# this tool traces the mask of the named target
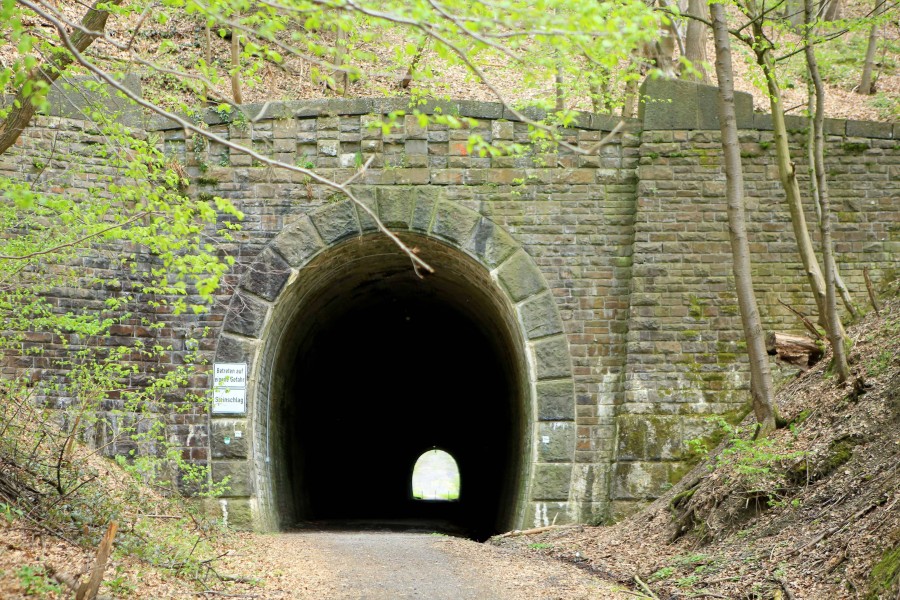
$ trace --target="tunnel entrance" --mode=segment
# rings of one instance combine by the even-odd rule
[[[460,251],[427,237],[406,234],[405,241],[435,267],[437,273],[420,278],[406,257],[382,236],[373,235],[355,239],[332,248],[307,265],[285,293],[292,313],[282,325],[272,377],[269,423],[269,451],[279,522],[284,529],[311,522],[419,523],[428,528],[458,532],[481,539],[513,527],[522,502],[529,459],[530,394],[526,363],[513,310],[485,268]],[[452,502],[430,502],[414,498],[411,478],[416,461],[430,448],[439,448],[455,458],[459,471],[459,497]]]

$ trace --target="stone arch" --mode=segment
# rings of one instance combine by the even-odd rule
[[[559,523],[577,519],[578,509],[570,489],[576,438],[574,388],[568,344],[552,292],[531,257],[504,229],[477,212],[438,196],[433,190],[410,187],[383,187],[360,189],[359,195],[386,225],[413,244],[424,244],[457,279],[470,279],[485,290],[486,303],[492,304],[521,352],[523,393],[521,412],[525,422],[522,468],[514,513],[502,525],[510,528],[551,521]],[[272,476],[282,467],[270,447],[282,424],[272,421],[272,393],[279,384],[275,367],[285,325],[297,317],[296,308],[308,292],[321,286],[325,271],[340,267],[341,253],[362,243],[369,249],[384,249],[388,238],[377,233],[374,222],[348,199],[320,206],[284,228],[261,253],[242,278],[226,314],[216,352],[216,362],[244,362],[248,364],[247,414],[248,448],[246,461],[213,461],[213,477],[237,474],[230,493],[234,500],[246,499],[254,527],[270,531],[288,525],[281,517],[288,502]]]

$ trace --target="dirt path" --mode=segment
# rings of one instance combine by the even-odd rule
[[[262,581],[245,592],[259,598],[294,598],[384,600],[422,599],[435,600],[613,599],[629,597],[613,584],[597,580],[575,566],[533,557],[463,539],[425,533],[349,532],[305,532],[252,536],[234,566],[245,572],[254,571]]]

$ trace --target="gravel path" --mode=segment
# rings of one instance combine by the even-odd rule
[[[600,581],[573,566],[463,539],[427,533],[351,532],[333,532],[329,531],[258,535],[248,540],[247,552],[242,559],[244,569],[255,571],[262,581],[260,586],[249,592],[259,598],[292,598],[390,600],[422,599],[433,600],[507,600],[544,599],[564,600],[628,598],[613,584]]]

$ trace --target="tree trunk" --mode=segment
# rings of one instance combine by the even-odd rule
[[[707,33],[707,27],[704,23],[688,17],[686,32],[685,57],[692,65],[694,72],[691,73],[691,77],[705,84],[710,84],[710,79],[704,66],[708,61],[706,49]],[[689,0],[687,15],[705,19],[708,18],[708,11],[703,0]]]
[[[839,383],[843,383],[849,378],[850,374],[844,343],[845,339],[837,309],[835,276],[836,269],[831,231],[831,224],[828,187],[824,164],[824,89],[818,68],[814,47],[810,41],[811,26],[813,19],[813,0],[805,0],[805,13],[807,21],[805,31],[805,51],[809,75],[814,84],[816,97],[814,124],[814,163],[821,213],[820,226],[823,250],[826,291],[827,330],[833,353],[833,366]]]
[[[240,34],[238,30],[233,29],[231,39],[231,82],[233,98],[235,104],[239,105],[243,103],[242,92],[242,88],[240,78]],[[236,20],[239,20],[239,15],[236,14],[232,17]]]
[[[843,15],[843,4],[842,0],[830,0],[827,4],[826,10],[824,12],[823,19],[826,21],[833,21],[841,19]]]
[[[719,93],[719,114],[726,178],[726,193],[728,209],[728,217],[736,290],[750,363],[752,404],[759,426],[758,437],[767,437],[776,427],[776,411],[773,386],[766,349],[765,340],[752,282],[749,242],[746,231],[743,177],[734,104],[733,74],[729,36],[723,4],[712,1],[709,6],[716,50],[716,69]]]
[[[817,306],[820,323],[827,327],[827,313],[825,309],[825,282],[814,251],[811,238],[807,226],[795,167],[790,157],[789,144],[785,122],[782,98],[774,69],[774,62],[771,55],[771,45],[765,37],[762,29],[763,25],[760,19],[753,20],[754,53],[766,79],[772,115],[774,137],[779,175],[782,186],[785,192],[799,254]],[[749,16],[753,18],[759,16],[753,10]]]
[[[349,85],[349,75],[343,67],[345,54],[346,40],[347,33],[337,24],[337,28],[335,46],[335,57],[334,59],[335,69],[332,74],[336,91],[340,91],[341,95],[346,96]]]
[[[815,125],[816,110],[815,105],[817,96],[815,85],[811,77],[807,77],[808,93],[808,103],[807,107],[808,117],[807,151],[808,177],[810,193],[817,214],[817,222],[821,228],[822,213],[818,186],[815,169],[816,158]],[[849,291],[843,281],[839,270],[835,267],[835,284],[845,307],[852,319],[857,320],[860,314],[850,295]]]
[[[73,56],[60,48],[60,52],[49,54],[50,59],[35,66],[27,76],[26,81],[18,90],[10,112],[0,126],[0,154],[4,153],[13,144],[28,125],[37,107],[31,102],[30,95],[25,93],[24,89],[34,90],[37,83],[42,82],[49,86],[61,76],[64,71],[73,61]],[[96,9],[99,4],[110,5],[120,5],[122,0],[96,1],[81,20],[83,30],[95,32],[103,32],[109,15],[109,11]],[[87,33],[77,28],[70,36],[72,44],[79,52],[83,52],[98,37]]]
[[[878,27],[877,17],[881,14],[884,6],[884,0],[876,0],[875,9],[873,15],[874,22],[871,26],[863,69],[860,83],[857,89],[857,93],[863,95],[870,95],[874,93],[873,78],[874,65],[877,48],[879,28]]]

